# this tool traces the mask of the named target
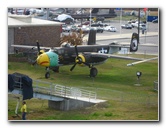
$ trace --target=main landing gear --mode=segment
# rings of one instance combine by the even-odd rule
[[[97,68],[93,67],[90,69],[90,77],[96,77],[98,72]]]
[[[96,77],[98,73],[98,72],[97,68],[93,67],[91,67],[90,70],[90,77]],[[46,78],[47,80],[50,76],[49,67],[46,67],[45,79]]]

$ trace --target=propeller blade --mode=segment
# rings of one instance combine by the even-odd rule
[[[90,64],[85,62],[81,62],[86,65],[90,68]]]
[[[75,49],[76,54],[78,57],[78,51],[77,46],[76,44]]]
[[[32,63],[33,67],[37,62],[37,60],[34,60],[36,61]]]
[[[35,42],[37,43],[38,53],[40,53],[40,46],[38,40]]]
[[[76,62],[71,68],[70,71],[72,71],[75,67],[77,64]]]

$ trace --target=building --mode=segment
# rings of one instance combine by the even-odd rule
[[[17,45],[23,45],[36,46],[36,41],[38,40],[41,46],[50,47],[55,47],[59,46],[61,31],[62,33],[62,23],[58,22],[51,21],[34,18],[30,15],[14,15],[10,14],[9,16],[8,14],[8,52],[9,54],[14,52],[14,48],[10,46],[14,44]]]

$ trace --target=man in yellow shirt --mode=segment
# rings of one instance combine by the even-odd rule
[[[23,101],[21,109],[22,115],[22,120],[26,120],[26,116],[27,110],[26,102],[24,101]]]

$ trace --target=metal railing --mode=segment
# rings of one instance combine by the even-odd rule
[[[96,92],[86,90],[74,87],[70,87],[62,85],[46,82],[37,80],[33,80],[33,91],[36,92],[46,94],[54,95],[62,97],[74,98],[75,99],[81,98],[85,98],[89,99],[90,102],[90,99],[96,99],[97,95]]]

